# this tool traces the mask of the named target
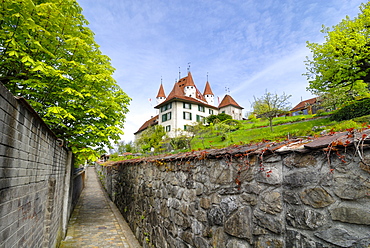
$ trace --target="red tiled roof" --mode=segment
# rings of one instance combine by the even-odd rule
[[[207,80],[205,88],[203,95],[214,95],[211,89],[209,82]]]
[[[161,97],[165,97],[163,98],[167,97],[165,95],[164,89],[162,83],[161,83],[157,96],[157,98]]]
[[[155,107],[156,108],[165,104],[173,100],[174,99],[180,99],[192,102],[200,103],[204,105],[210,106],[212,106],[205,103],[206,101],[205,97],[202,95],[195,85],[192,76],[190,72],[189,72],[187,77],[181,78],[178,82],[174,84],[174,86],[172,90],[165,101]],[[195,87],[196,93],[196,94],[195,98],[190,97],[186,97],[184,94],[184,87],[186,86],[191,86]]]
[[[151,126],[157,125],[158,123],[158,121],[159,115],[157,115],[153,117],[149,120],[144,123],[139,129],[139,130],[134,133],[135,135],[140,132],[144,131],[146,129]]]
[[[237,104],[237,102],[229,95],[225,95],[225,96],[221,102],[218,107],[219,109],[223,107],[225,107],[231,105],[238,108],[242,109],[244,108]]]
[[[310,99],[303,101],[302,101],[289,111],[293,111],[303,109],[308,105],[311,105],[317,102],[317,98],[315,98],[317,97]]]

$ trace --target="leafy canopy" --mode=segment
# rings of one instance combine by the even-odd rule
[[[272,120],[279,115],[289,110],[290,104],[288,100],[291,96],[292,95],[287,95],[284,93],[280,96],[275,93],[273,94],[269,92],[266,91],[264,95],[262,97],[258,98],[254,97],[254,101],[252,104],[253,111],[257,116],[265,118],[269,120],[269,125],[272,132]]]
[[[370,72],[370,2],[360,5],[360,14],[352,20],[348,16],[338,24],[331,28],[323,27],[322,33],[326,34],[324,44],[313,43],[307,42],[307,46],[312,52],[312,59],[307,59],[306,63],[307,69],[306,75],[309,81],[309,85],[308,90],[317,95],[330,94],[330,99],[341,99],[334,104],[341,104],[353,100],[369,96]]]
[[[151,126],[144,130],[139,136],[135,142],[137,146],[141,148],[143,151],[147,152],[151,151],[152,148],[154,148],[154,151],[157,152],[161,151],[161,148],[164,143],[164,139],[166,136],[166,132],[163,126],[159,125],[154,125],[156,126]]]
[[[74,153],[81,159],[94,157],[95,153],[92,148],[102,148],[110,145],[111,141],[119,139],[130,99],[120,88],[112,76],[114,69],[111,65],[108,57],[102,54],[94,40],[94,33],[86,27],[88,23],[81,13],[82,9],[75,0],[7,0],[1,2],[0,35],[0,80],[13,94],[24,97],[46,122],[59,138],[66,140]]]

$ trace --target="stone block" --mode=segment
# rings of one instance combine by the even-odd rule
[[[275,216],[272,216],[268,214],[264,213],[260,211],[254,211],[254,216],[256,219],[259,226],[267,229],[277,234],[281,234],[283,229],[284,229],[284,225],[283,221],[279,218]]]
[[[257,199],[257,195],[255,194],[250,194],[244,193],[241,195],[241,199],[247,203],[253,206],[257,204],[258,200]]]
[[[284,180],[283,182],[284,186],[289,187],[287,188],[294,189],[300,187],[308,186],[316,184],[318,181],[319,176],[317,173],[309,171],[295,171],[285,176],[284,175]]]
[[[369,203],[363,206],[359,205],[355,205],[347,204],[343,203],[345,204],[340,204],[335,206],[331,206],[329,209],[331,216],[332,220],[337,220],[345,223],[349,223],[365,225],[370,225],[370,208]]]
[[[338,246],[343,247],[352,247],[354,243],[358,242],[361,239],[358,234],[354,232],[338,226],[339,227],[334,227],[329,229],[314,233],[315,236],[325,241]]]
[[[230,196],[230,197],[223,198],[220,203],[220,206],[226,217],[227,217],[236,210],[237,210],[240,205],[239,200],[239,199],[234,196]]]
[[[283,197],[284,201],[291,205],[301,205],[302,203],[300,199],[299,194],[295,193],[297,192],[289,191],[288,190],[283,192]]]
[[[200,207],[204,209],[209,209],[211,206],[211,201],[209,197],[204,197],[200,199]]]
[[[259,209],[270,214],[276,214],[281,212],[282,210],[282,198],[280,193],[275,191],[270,191],[272,192],[267,192],[261,195],[261,203]]]
[[[282,172],[282,162],[279,162],[275,163],[268,163],[261,165],[260,166],[256,175],[256,181],[262,183],[264,183],[270,185],[274,185],[281,184],[283,179]]]
[[[334,179],[335,182],[334,187],[334,193],[339,197],[343,199],[352,200],[362,198],[368,195],[370,191],[370,183],[367,179],[360,175],[351,175],[345,174],[347,175],[342,175],[336,176],[335,174]]]
[[[229,240],[226,246],[226,248],[249,248],[251,247],[247,241],[244,241],[236,239],[232,239],[230,240]]]
[[[223,225],[224,219],[224,215],[222,209],[218,207],[212,207],[208,212],[208,220],[211,226],[212,225]]]
[[[285,157],[284,156],[283,163],[284,165],[291,168],[292,167],[300,168],[307,167],[313,167],[317,166],[318,162],[316,156],[313,154],[299,154],[293,153],[289,155]]]
[[[224,226],[224,231],[229,234],[236,237],[240,238],[244,238],[250,240],[252,239],[252,211],[250,207],[243,207],[239,209],[228,218],[226,220]]]
[[[303,229],[314,230],[326,224],[328,220],[327,216],[317,211],[309,209],[298,208],[288,207],[286,214],[286,218],[287,224],[291,226],[296,228]]]
[[[320,187],[316,187],[312,188],[309,188],[302,191],[300,195],[302,201],[306,204],[311,206],[315,208],[322,208],[330,205],[336,201],[334,199],[324,188]]]
[[[197,248],[209,248],[209,244],[208,244],[207,240],[202,237],[195,237],[194,240],[194,246]]]
[[[259,237],[254,247],[259,248],[267,248],[265,247],[274,248],[282,248],[284,247],[284,243],[282,240],[275,238],[267,236],[262,236],[260,237]]]
[[[304,248],[307,247],[311,248],[315,248],[328,247],[323,245],[304,235],[301,233],[294,230],[287,229],[286,232],[285,243],[286,247],[300,247]]]

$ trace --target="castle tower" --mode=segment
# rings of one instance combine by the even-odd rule
[[[163,84],[161,83],[158,93],[156,97],[157,105],[165,101],[166,99],[165,93],[164,91]]]
[[[211,89],[209,82],[207,80],[205,88],[203,95],[204,96],[206,100],[209,105],[214,105],[214,95]]]
[[[191,97],[196,98],[196,87],[195,85],[191,74],[190,71],[189,71],[185,81],[184,88],[184,95],[188,97]]]

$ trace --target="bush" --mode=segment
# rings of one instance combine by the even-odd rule
[[[327,115],[326,111],[323,109],[318,109],[316,112],[315,116],[322,116]]]
[[[224,121],[230,119],[232,119],[232,116],[229,115],[224,113],[221,113],[217,115],[211,115],[206,118],[207,123],[216,123]]]
[[[361,100],[353,103],[342,108],[338,110],[331,116],[331,120],[338,121],[353,119],[354,118],[359,117],[370,114],[370,99],[363,99]]]

